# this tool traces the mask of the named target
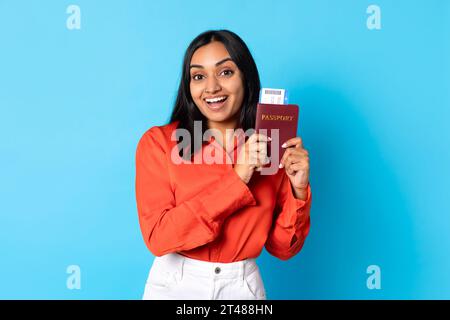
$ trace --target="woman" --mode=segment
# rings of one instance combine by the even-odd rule
[[[309,231],[311,198],[308,153],[303,147],[299,136],[285,142],[286,151],[280,161],[280,169],[273,175],[261,175],[262,167],[268,163],[267,150],[268,137],[254,133],[246,140],[242,133],[254,128],[260,81],[256,65],[246,44],[235,33],[225,30],[203,32],[194,39],[185,53],[181,80],[173,113],[169,124],[149,128],[139,141],[136,152],[136,197],[140,226],[146,246],[155,256],[144,291],[143,299],[266,299],[266,293],[256,260],[263,248],[276,257],[286,260],[299,252]],[[184,146],[181,150],[177,140],[182,134]],[[209,156],[219,161],[197,161]],[[241,129],[240,134],[229,134],[234,129]],[[198,124],[202,124],[199,135]]]

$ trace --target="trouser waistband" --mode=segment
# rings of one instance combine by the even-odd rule
[[[175,271],[181,279],[183,273],[189,273],[198,277],[219,278],[232,278],[243,279],[258,269],[255,258],[251,258],[239,261],[228,263],[224,263],[204,261],[190,258],[177,253],[170,253],[159,257],[155,257],[154,263],[159,264],[167,270]]]

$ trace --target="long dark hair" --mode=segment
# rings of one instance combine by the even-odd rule
[[[187,154],[183,154],[183,158],[188,159],[201,147],[201,143],[194,144],[194,139],[202,139],[204,133],[207,129],[207,118],[203,115],[195,104],[190,93],[190,65],[191,59],[195,51],[199,48],[214,41],[219,41],[224,45],[233,61],[237,66],[243,75],[244,95],[243,101],[240,112],[238,127],[243,129],[244,132],[249,129],[255,127],[256,107],[259,98],[260,86],[260,80],[256,64],[245,42],[236,34],[228,30],[209,30],[198,35],[190,44],[187,49],[183,60],[182,75],[173,111],[169,122],[179,121],[176,129],[186,129],[189,133],[191,138],[191,145]],[[202,135],[194,138],[194,121],[202,121]]]

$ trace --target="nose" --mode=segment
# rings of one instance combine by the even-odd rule
[[[207,93],[209,94],[217,92],[221,90],[220,84],[218,82],[216,78],[217,77],[208,77],[207,80],[206,84],[205,93]]]

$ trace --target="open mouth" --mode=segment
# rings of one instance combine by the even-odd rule
[[[210,109],[216,110],[220,108],[224,105],[226,100],[227,100],[228,96],[217,96],[219,97],[210,98],[206,98],[204,99]]]

